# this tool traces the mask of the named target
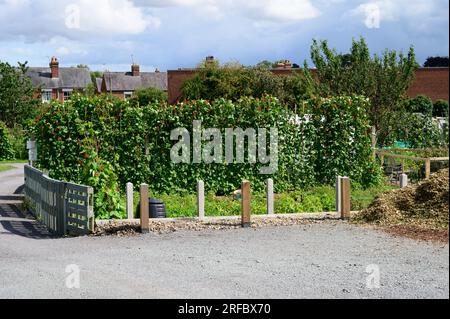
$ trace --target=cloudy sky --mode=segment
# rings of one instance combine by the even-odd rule
[[[51,56],[57,56],[63,66],[86,64],[97,70],[128,70],[132,60],[140,64],[143,69],[150,71],[156,67],[163,70],[194,66],[207,55],[213,55],[223,62],[236,61],[249,65],[265,60],[289,59],[297,64],[309,58],[309,48],[313,39],[327,39],[339,52],[346,52],[351,44],[352,37],[365,36],[373,54],[386,48],[407,51],[410,45],[414,45],[420,64],[430,55],[449,55],[449,1],[443,0],[214,0],[0,0],[0,60],[9,62],[28,61],[31,66],[47,66]]]

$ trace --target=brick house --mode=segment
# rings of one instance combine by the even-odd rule
[[[29,67],[25,75],[31,79],[33,86],[37,88],[37,93],[41,98],[43,103],[47,103],[54,99],[63,102],[71,97],[72,92],[80,92],[85,90],[91,82],[91,78],[89,70],[84,68],[76,68],[72,67],[68,68],[64,67],[59,67],[59,60],[53,56],[48,67]]]
[[[140,66],[134,63],[131,67],[131,72],[104,72],[100,87],[100,82],[98,83],[100,93],[108,93],[123,99],[127,99],[133,96],[134,92],[138,89],[153,87],[166,92],[168,88],[167,73],[158,71],[152,72],[140,72]]]

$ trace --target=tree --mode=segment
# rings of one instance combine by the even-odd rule
[[[376,55],[372,57],[363,37],[359,41],[353,40],[349,54],[339,54],[328,46],[327,41],[313,41],[311,48],[311,58],[317,69],[316,74],[312,74],[305,61],[305,74],[311,90],[317,95],[328,97],[339,95],[363,95],[369,98],[370,105],[367,111],[371,122],[377,135],[384,121],[389,114],[397,109],[400,101],[406,96],[406,92],[414,78],[415,71],[418,67],[412,46],[406,56],[400,52],[385,50],[381,56]]]
[[[168,98],[168,97],[167,93],[159,89],[151,87],[147,88],[145,88],[136,90],[133,97],[132,98],[132,103],[137,103],[142,106],[146,106],[152,103],[159,102],[166,102]]]
[[[269,61],[262,62],[255,67],[244,67],[238,63],[230,63],[220,66],[216,64],[206,65],[198,69],[196,75],[191,79],[184,82],[182,89],[183,98],[187,100],[195,100],[199,99],[212,100],[223,98],[236,101],[243,97],[252,97],[259,98],[265,95],[271,95],[276,97],[284,104],[294,108],[298,101],[305,96],[309,96],[306,83],[301,75],[293,71],[291,75],[280,76],[272,73],[268,65]]]
[[[425,62],[424,65],[424,67],[449,67],[449,57],[447,56],[444,57],[438,56],[434,57],[428,57]]]
[[[23,63],[18,63],[19,67],[16,68],[7,63],[0,62],[0,121],[2,121],[10,128],[16,125],[22,125],[26,124],[27,120],[32,119],[35,115],[40,101],[36,96],[36,92],[30,79],[25,74],[27,71],[27,62]]]

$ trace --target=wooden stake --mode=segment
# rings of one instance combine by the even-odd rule
[[[140,218],[141,232],[144,233],[148,233],[149,231],[149,194],[148,185],[146,184],[141,184],[140,189]]]
[[[242,198],[241,199],[242,225],[242,227],[249,227],[251,226],[251,222],[250,218],[251,214],[250,199],[250,182],[246,180],[242,182],[241,193]]]
[[[431,160],[429,159],[428,158],[425,162],[425,178],[428,179],[430,178],[431,172]]]
[[[341,180],[341,217],[342,219],[346,219],[350,218],[350,211],[351,213],[350,204],[350,179],[347,177],[342,177]]]

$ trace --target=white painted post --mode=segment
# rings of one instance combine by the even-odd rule
[[[273,179],[268,179],[267,182],[266,196],[267,202],[267,214],[269,215],[273,215],[274,213],[274,192]]]
[[[407,174],[401,174],[400,177],[400,188],[404,188],[407,187],[408,183],[408,178]]]
[[[204,182],[200,180],[200,181],[197,182],[197,206],[198,216],[200,219],[204,219],[205,217],[205,207]]]
[[[342,177],[340,176],[338,176],[336,180],[336,212],[340,213],[341,211],[341,183]]]
[[[127,207],[126,205],[127,213],[127,218],[129,219],[133,219],[134,217],[133,206],[133,184],[131,183],[127,183],[126,186],[126,195]]]

